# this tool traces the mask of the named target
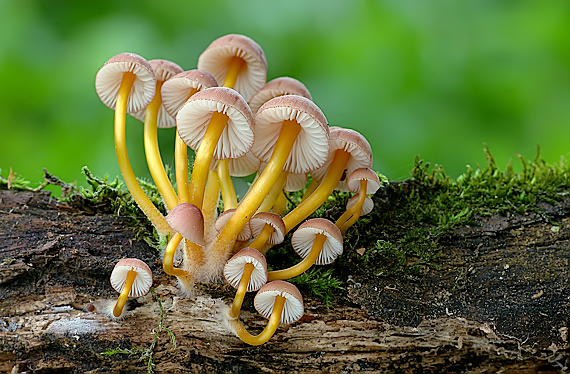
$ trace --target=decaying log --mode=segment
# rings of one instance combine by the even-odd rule
[[[567,207],[548,216],[488,217],[469,227],[458,228],[442,241],[442,255],[436,268],[421,279],[347,279],[345,295],[328,310],[317,300],[307,300],[305,315],[300,322],[281,327],[268,343],[259,347],[248,347],[227,330],[222,317],[233,292],[225,285],[197,284],[195,294],[182,297],[171,279],[162,274],[156,251],[134,237],[122,217],[100,214],[91,215],[51,198],[49,192],[19,192],[0,190],[0,372],[145,373],[147,362],[138,356],[119,353],[108,356],[101,353],[114,349],[148,348],[161,320],[160,304],[164,310],[164,325],[176,336],[176,347],[165,331],[161,332],[152,358],[155,373],[218,372],[255,373],[265,372],[334,373],[361,372],[435,373],[553,373],[565,371],[569,364],[568,328],[569,305],[570,221]],[[111,321],[99,312],[107,300],[117,297],[107,281],[115,261],[124,257],[138,257],[148,262],[155,275],[155,290],[162,303],[150,294],[130,303],[127,318]],[[249,298],[241,317],[251,331],[260,331],[266,321],[253,312]]]

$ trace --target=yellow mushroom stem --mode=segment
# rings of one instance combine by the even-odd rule
[[[360,181],[360,189],[358,193],[358,198],[356,202],[339,217],[335,224],[341,231],[343,235],[349,227],[353,225],[360,216],[362,211],[362,207],[365,201],[367,196],[366,192],[367,186],[367,180],[364,179]],[[350,220],[351,223],[347,226],[346,226]]]
[[[319,184],[317,180],[313,178],[310,183],[302,197],[301,202],[305,201],[314,191],[318,186]]]
[[[209,170],[215,149],[225,127],[229,119],[228,115],[218,112],[213,112],[204,136],[196,152],[189,188],[190,192],[190,203],[195,204],[200,210],[202,207],[205,187]]]
[[[255,336],[249,333],[238,319],[229,320],[229,322],[236,334],[242,341],[250,345],[255,346],[261,345],[267,342],[274,334],[278,328],[286,299],[285,297],[278,295],[275,299],[273,310],[266,326],[262,332]]]
[[[316,236],[310,251],[307,256],[301,261],[295,265],[289,268],[281,270],[272,271],[268,272],[268,282],[274,280],[284,280],[292,278],[301,274],[307,270],[315,263],[321,252],[323,246],[326,241],[327,236],[319,233]]]
[[[241,58],[234,56],[231,61],[229,66],[222,86],[230,88],[234,88],[237,81],[237,79],[245,64],[245,61]]]
[[[186,271],[182,269],[174,267],[174,257],[176,250],[181,242],[183,238],[179,233],[175,233],[168,243],[163,256],[163,269],[167,274],[179,277],[183,277],[189,275]]]
[[[224,211],[230,209],[235,209],[237,206],[237,199],[233,183],[231,177],[229,173],[229,163],[230,159],[218,160],[217,170],[217,174],[220,182],[223,204],[224,202]]]
[[[122,176],[129,191],[139,207],[151,222],[161,236],[167,236],[171,230],[165,218],[145,194],[137,180],[131,166],[126,147],[126,111],[129,94],[133,84],[136,79],[136,75],[129,72],[124,73],[122,82],[118,92],[114,120],[115,124],[114,129],[114,137],[117,159]]]
[[[133,284],[136,277],[138,273],[134,270],[129,270],[127,273],[127,278],[113,310],[113,315],[118,318],[122,315],[122,312],[127,300]]]
[[[187,146],[181,138],[178,133],[176,133],[175,148],[175,171],[177,191],[178,191],[179,204],[188,203],[190,199],[189,191],[188,176]]]
[[[265,224],[264,226],[258,235],[254,240],[254,241],[249,244],[248,247],[254,248],[261,252],[265,255],[265,253],[269,247],[265,246],[265,245],[274,231],[274,228],[269,224]]]
[[[207,243],[211,242],[216,233],[215,226],[215,222],[217,218],[217,212],[220,190],[219,180],[216,172],[210,170],[208,176],[202,210],[203,218],[204,216],[205,242]]]
[[[281,192],[274,204],[274,205],[271,210],[274,213],[278,214],[279,216],[283,216],[287,208],[287,198],[284,191],[281,191]]]
[[[247,289],[253,271],[255,267],[253,263],[246,263],[244,266],[244,270],[239,284],[237,288],[233,303],[230,312],[229,311],[230,318],[234,319],[238,317],[240,312],[241,308]]]
[[[272,187],[268,195],[267,195],[258,209],[258,212],[269,212],[272,208],[279,197],[284,187],[289,173],[287,171],[283,170],[277,180]]]
[[[283,218],[287,232],[288,232],[311,214],[322,205],[334,190],[341,179],[350,157],[350,153],[341,149],[337,149],[334,154],[333,159],[325,176],[319,185],[309,197],[290,212]]]
[[[196,278],[200,275],[199,271],[203,264],[204,256],[203,247],[189,240],[185,239],[184,256],[184,267],[187,273],[185,276],[178,276],[179,280],[185,282],[189,282],[192,277]],[[180,278],[189,278],[184,280]]]
[[[190,202],[190,196],[188,180],[188,169],[187,146],[176,131],[175,150],[174,149],[175,157],[175,173],[179,204]],[[199,90],[192,88],[188,96],[187,100]]]
[[[145,111],[144,130],[144,144],[147,163],[150,173],[156,186],[166,205],[168,210],[173,209],[178,203],[178,199],[170,181],[166,173],[161,157],[159,149],[157,133],[157,121],[160,108],[162,104],[161,89],[163,81],[157,81],[155,95],[152,101],[147,107]]]
[[[302,127],[295,121],[284,120],[272,155],[264,170],[241,201],[236,210],[223,229],[210,246],[208,261],[213,266],[224,263],[236,240],[237,236],[251,218],[261,204],[280,174],[289,156],[291,150]]]

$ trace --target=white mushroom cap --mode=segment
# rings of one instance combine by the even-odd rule
[[[254,248],[246,247],[241,250],[229,259],[224,267],[224,276],[228,282],[235,288],[239,286],[244,270],[245,264],[250,263],[254,265],[254,269],[251,275],[246,292],[257,291],[267,282],[267,263],[264,255]]]
[[[297,95],[305,97],[312,101],[311,95],[305,85],[296,79],[289,77],[279,77],[270,81],[264,86],[249,100],[249,104],[252,111],[255,114],[262,105],[267,101],[278,96],[289,95]]]
[[[374,171],[369,168],[359,168],[354,171],[348,176],[347,181],[347,185],[348,189],[352,192],[360,192],[360,181],[366,180],[367,182],[366,194],[374,194],[380,187],[380,180],[378,176]]]
[[[201,245],[203,244],[204,227],[204,221],[202,213],[198,207],[191,203],[182,203],[173,208],[166,217],[167,223],[177,232],[185,238],[196,244]]]
[[[278,295],[286,298],[285,304],[281,316],[280,323],[291,323],[300,319],[304,312],[302,296],[297,288],[291,283],[280,280],[276,280],[266,284],[259,290],[254,299],[254,306],[256,310],[266,318],[269,318],[273,310],[275,300]]]
[[[161,82],[165,82],[177,74],[183,72],[183,69],[178,65],[171,61],[158,59],[148,61],[155,74],[157,81]],[[166,111],[163,103],[160,107],[158,112],[157,123],[157,128],[171,128],[177,125],[173,117]],[[144,122],[146,110],[144,109],[130,114],[139,120]]]
[[[270,212],[260,212],[256,213],[250,221],[250,225],[253,236],[257,237],[266,224],[270,225],[273,229],[273,233],[269,236],[268,242],[271,244],[278,244],[283,242],[286,229],[282,219],[278,214]]]
[[[320,168],[311,171],[311,175],[319,181],[323,179],[328,170],[333,158],[334,152],[340,149],[347,151],[351,154],[347,164],[347,177],[355,170],[359,168],[370,168],[372,165],[372,151],[370,145],[364,136],[354,130],[338,127],[330,127],[330,151],[329,156],[325,164]],[[341,180],[336,189],[347,192],[348,190],[346,180]]]
[[[223,84],[229,65],[233,57],[238,57],[244,60],[245,64],[237,79],[234,89],[240,93],[247,101],[266,83],[267,63],[263,50],[257,43],[248,37],[236,34],[230,34],[221,37],[212,42],[207,48],[199,57],[197,65],[198,69],[206,71],[212,74],[219,84]]]
[[[198,149],[212,116],[213,112],[220,112],[230,117],[214,151],[215,159],[237,158],[249,151],[254,141],[253,126],[253,116],[245,100],[234,90],[222,87],[212,87],[199,92],[193,95],[178,112],[176,119],[179,135],[186,144],[195,151]]]
[[[327,121],[321,110],[309,99],[294,95],[284,95],[269,100],[260,108],[255,117],[254,131],[255,141],[251,151],[263,162],[268,162],[272,154],[284,120],[296,121],[300,125],[301,129],[285,164],[284,169],[293,173],[304,173],[322,166],[328,157],[329,145],[329,133]]]
[[[303,258],[307,257],[313,245],[317,234],[322,234],[327,236],[315,265],[324,265],[332,263],[343,251],[343,241],[342,234],[338,227],[328,219],[320,218],[315,218],[306,221],[294,232],[291,239],[291,243],[294,250]]]
[[[131,270],[137,271],[137,275],[135,279],[129,294],[128,297],[139,297],[145,295],[149,291],[153,281],[152,272],[146,263],[136,258],[128,258],[118,261],[111,274],[110,281],[112,286],[117,292],[121,292],[126,281],[128,272]]]
[[[189,70],[176,75],[164,83],[161,90],[162,98],[164,107],[169,114],[173,117],[176,117],[176,115],[180,109],[188,99],[192,90],[200,91],[207,88],[214,87],[218,85],[215,79],[207,72],[199,70]]]
[[[117,97],[124,73],[130,72],[136,75],[136,79],[130,92],[127,103],[127,113],[132,113],[140,110],[146,107],[152,100],[154,96],[156,87],[156,78],[154,73],[148,62],[142,57],[136,54],[130,53],[122,53],[113,57],[106,62],[96,74],[95,83],[96,92],[103,103],[108,107],[115,110]]]
[[[228,209],[221,213],[218,217],[215,223],[215,229],[219,232],[221,232],[236,210],[237,209]],[[245,241],[251,239],[251,230],[249,220],[244,227],[238,235],[237,240],[240,241]]]
[[[373,210],[374,206],[373,200],[368,196],[367,195],[363,204],[362,209],[360,216],[363,216],[368,214]],[[349,199],[346,205],[346,210],[348,210],[355,204],[359,197],[358,195],[355,195]]]

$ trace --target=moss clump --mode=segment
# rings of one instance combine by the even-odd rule
[[[532,212],[545,215],[539,208],[539,201],[554,204],[568,195],[570,186],[570,164],[563,156],[558,163],[548,164],[540,158],[540,152],[531,163],[517,155],[523,169],[519,174],[513,171],[511,162],[504,171],[499,169],[489,150],[485,148],[487,163],[485,167],[468,167],[466,172],[455,180],[449,177],[440,165],[430,169],[430,164],[416,158],[411,179],[404,182],[392,182],[379,191],[374,198],[375,210],[348,231],[345,240],[345,253],[334,265],[335,272],[347,275],[375,276],[414,275],[435,265],[439,252],[438,243],[442,236],[458,226],[472,222],[475,217],[512,213],[527,214]]]

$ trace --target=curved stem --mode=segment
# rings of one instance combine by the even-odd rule
[[[136,78],[134,74],[128,72],[124,73],[123,80],[119,89],[118,94],[115,112],[115,118],[114,137],[116,154],[120,170],[126,185],[133,198],[139,207],[157,230],[159,234],[163,236],[168,235],[171,229],[164,217],[145,194],[137,180],[132,169],[126,148],[126,110],[128,97],[133,84]]]
[[[269,212],[275,203],[282,191],[285,185],[288,175],[287,171],[283,170],[274,184],[271,189],[268,195],[267,195],[258,209],[258,212]]]
[[[235,209],[237,206],[237,199],[233,183],[231,177],[229,173],[229,163],[230,159],[226,159],[222,160],[218,160],[217,173],[220,182],[223,204],[224,202],[224,211],[231,209]]]
[[[232,248],[239,233],[251,218],[264,199],[279,176],[286,162],[290,152],[302,127],[296,121],[284,121],[272,155],[264,170],[251,187],[249,191],[241,201],[233,215],[211,245],[208,260],[215,264],[224,262]]]
[[[175,252],[183,238],[179,233],[175,233],[168,243],[163,257],[163,269],[167,274],[179,277],[183,277],[189,274],[184,270],[179,268],[175,268],[173,263],[174,259]]]
[[[317,187],[318,187],[319,183],[315,178],[313,178],[310,183],[302,197],[301,202],[305,201],[314,191]]]
[[[246,263],[244,266],[244,271],[237,289],[231,309],[229,313],[231,318],[238,318],[241,308],[249,283],[252,273],[255,267],[253,263]]]
[[[249,244],[248,247],[254,248],[261,252],[265,255],[265,253],[269,247],[264,248],[274,230],[274,229],[271,225],[267,224],[265,224],[259,234],[254,240],[254,241]]]
[[[273,271],[268,272],[268,282],[274,280],[283,280],[292,278],[301,274],[307,270],[315,263],[321,252],[323,246],[327,238],[325,234],[317,234],[315,240],[311,249],[307,256],[302,261],[291,267],[286,269]]]
[[[228,115],[218,112],[213,112],[209,123],[203,138],[196,152],[190,183],[190,203],[194,203],[201,210],[204,196],[204,191],[208,173],[216,146],[229,119]]]
[[[255,336],[249,333],[238,319],[233,319],[229,321],[230,325],[234,330],[237,336],[244,342],[250,345],[257,346],[265,343],[274,335],[279,325],[283,309],[286,299],[282,296],[277,295],[275,301],[273,311],[264,330],[259,334]]]
[[[366,192],[367,184],[367,180],[360,180],[360,189],[358,193],[358,198],[356,202],[339,217],[335,224],[341,231],[343,235],[348,228],[353,225],[356,220],[360,217],[362,211],[362,207],[364,203],[367,196]],[[345,224],[348,224],[348,221],[351,221],[352,223],[344,228]],[[353,219],[352,217],[357,217]]]
[[[330,165],[325,177],[314,191],[309,197],[290,212],[283,218],[287,232],[288,232],[311,214],[322,205],[335,189],[342,176],[350,157],[350,153],[341,149],[335,151],[333,160]]]
[[[218,232],[215,229],[215,222],[217,217],[220,188],[219,180],[216,172],[210,170],[208,176],[203,203],[202,212],[204,219],[204,243],[210,243]]]
[[[163,83],[162,81],[157,81],[156,90],[154,98],[145,110],[144,125],[144,144],[147,163],[150,173],[169,211],[178,205],[178,199],[164,168],[159,149],[157,134],[157,121],[160,108],[162,105],[162,101],[160,89]]]
[[[127,300],[133,284],[138,272],[134,270],[129,270],[127,273],[127,278],[113,310],[113,315],[118,318],[122,315],[122,312]]]
[[[235,84],[240,73],[245,64],[244,60],[236,56],[234,56],[227,71],[222,87],[234,88]]]
[[[188,167],[187,150],[187,146],[181,138],[178,133],[176,133],[175,148],[175,169],[176,183],[178,194],[180,204],[184,203],[188,203],[190,200],[189,188],[188,179]]]

